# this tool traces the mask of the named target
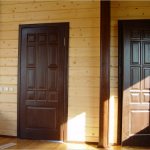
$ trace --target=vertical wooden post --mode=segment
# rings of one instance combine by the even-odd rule
[[[108,139],[109,121],[109,107],[110,89],[110,1],[105,1],[101,0],[101,17],[100,36],[100,118],[99,137],[99,147],[108,147]]]

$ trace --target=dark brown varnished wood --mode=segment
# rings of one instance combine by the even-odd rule
[[[122,127],[122,98],[123,84],[122,86],[123,82],[123,53],[122,48],[123,50],[123,44],[121,44],[123,40],[122,33],[123,32],[122,27],[122,21],[118,21],[118,123],[117,127],[118,125],[117,136],[117,144],[120,145],[121,145]]]
[[[110,1],[101,1],[101,13],[100,38],[100,77],[100,118],[99,137],[99,147],[108,147],[108,137],[109,119],[109,106],[110,88]]]
[[[121,55],[122,61],[122,69],[120,69],[121,73],[118,75],[122,75],[122,83],[118,85],[122,85],[121,90],[122,88],[122,93],[119,98],[119,103],[122,103],[122,111],[123,109],[122,118],[122,145],[129,146],[146,146],[150,147],[150,105],[150,60],[150,20],[132,20],[128,21],[120,21],[122,31],[121,38],[122,39],[121,44],[119,51],[119,55]],[[122,102],[121,101],[122,98]]]
[[[42,139],[57,140],[66,140],[66,128],[68,104],[67,95],[68,88],[67,83],[68,67],[68,45],[69,27],[69,23],[54,23],[50,24],[46,24],[20,25],[20,57],[19,61],[20,67],[20,72],[19,70],[20,77],[19,82],[20,86],[18,100],[19,106],[18,117],[18,132],[19,132],[18,136],[21,138]]]

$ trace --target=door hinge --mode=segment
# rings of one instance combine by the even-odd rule
[[[66,46],[66,40],[64,36],[64,46]]]

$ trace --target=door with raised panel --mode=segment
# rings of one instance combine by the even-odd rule
[[[68,36],[68,30],[69,28],[68,23],[59,23],[57,24],[53,23],[51,24],[27,25],[21,25],[20,28],[20,78],[19,101],[19,130],[18,130],[20,138],[41,139],[54,140],[63,140],[65,129],[64,125],[67,119],[67,62]]]
[[[123,24],[123,103],[122,126],[122,144],[124,145],[137,146],[150,146],[150,21],[125,21]]]

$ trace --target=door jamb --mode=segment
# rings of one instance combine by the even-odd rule
[[[18,89],[17,100],[17,137],[20,138],[20,103],[21,81],[21,75],[20,77],[21,71],[21,39],[22,35],[21,33],[23,28],[32,27],[40,27],[44,26],[48,27],[55,26],[63,26],[65,28],[63,37],[66,38],[63,40],[65,40],[64,53],[65,57],[64,66],[65,73],[64,74],[64,104],[63,108],[64,110],[63,124],[60,133],[61,137],[60,137],[63,142],[67,141],[67,129],[68,111],[68,66],[69,48],[69,22],[61,22],[59,23],[49,23],[31,24],[23,24],[19,25],[19,29],[18,50],[18,77],[17,82],[18,80],[18,86],[17,91]]]
[[[121,145],[122,133],[122,97],[123,91],[122,93],[123,89],[123,57],[124,59],[123,54],[123,22],[124,22],[123,20],[119,20],[118,23],[118,123],[117,127],[118,125],[117,136],[117,145]]]

